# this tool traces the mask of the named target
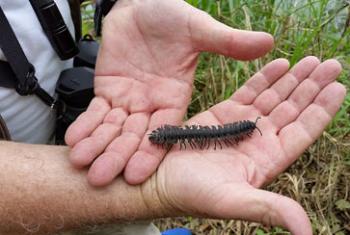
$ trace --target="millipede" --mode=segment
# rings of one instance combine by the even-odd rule
[[[257,129],[262,137],[262,131],[257,126],[257,121],[262,118],[258,117],[255,122],[248,120],[242,120],[237,122],[224,124],[224,125],[213,126],[191,125],[187,125],[183,127],[169,125],[165,125],[154,130],[149,135],[149,139],[151,143],[169,149],[174,145],[178,143],[180,144],[180,149],[185,148],[187,144],[193,149],[197,148],[202,149],[208,149],[213,143],[215,151],[218,144],[222,150],[223,144],[224,144],[228,147],[236,145],[241,141],[248,137],[251,137],[255,129]]]

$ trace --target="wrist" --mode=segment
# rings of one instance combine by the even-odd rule
[[[166,189],[167,188],[163,178],[160,177],[159,174],[156,173],[151,177],[144,183],[140,185],[142,198],[144,205],[152,216],[154,218],[175,217],[179,216],[183,216],[185,213],[178,209],[171,201]]]

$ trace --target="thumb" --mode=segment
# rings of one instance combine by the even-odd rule
[[[224,218],[231,219],[240,219],[262,223],[266,225],[279,226],[286,228],[294,235],[312,235],[312,231],[310,222],[306,213],[299,203],[287,197],[274,193],[249,187],[250,188],[241,188],[233,187],[231,188],[225,187],[225,193],[220,203],[215,206],[215,210],[212,214],[216,214],[220,217],[224,216]]]
[[[256,32],[234,29],[224,24],[217,21],[205,12],[195,9],[194,11],[189,19],[189,28],[194,48],[199,51],[206,51],[220,54],[242,60],[249,60],[257,58],[264,55],[273,48],[274,42],[272,35],[262,32]]]

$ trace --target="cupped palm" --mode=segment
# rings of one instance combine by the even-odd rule
[[[147,179],[156,169],[166,152],[149,144],[146,133],[151,130],[163,124],[179,125],[182,121],[191,97],[194,76],[198,54],[202,51],[208,51],[218,53],[238,59],[251,59],[261,56],[272,48],[273,40],[269,34],[236,30],[218,22],[205,13],[193,7],[181,0],[156,0],[134,1],[119,0],[104,21],[102,42],[96,68],[95,92],[96,96],[85,113],[80,116],[67,131],[66,142],[72,149],[70,157],[71,162],[77,167],[91,166],[89,173],[89,182],[96,186],[102,186],[111,182],[125,168],[125,178],[130,183],[140,183]],[[134,174],[141,164],[143,168],[139,174]],[[147,156],[148,162],[144,165],[143,156]]]
[[[301,61],[288,72],[288,62],[280,59],[269,64],[252,78],[229,99],[196,116],[189,120],[188,124],[217,125],[245,119],[254,121],[259,115],[263,118],[257,124],[263,133],[261,137],[257,130],[252,137],[241,142],[236,146],[219,149],[200,150],[194,149],[180,150],[177,145],[168,153],[158,170],[156,177],[158,181],[158,192],[170,206],[188,214],[196,214],[200,216],[233,219],[241,219],[260,222],[270,225],[279,225],[287,228],[294,234],[310,235],[312,232],[309,220],[305,212],[299,204],[291,199],[258,188],[270,182],[295,161],[307,147],[317,139],[339,108],[345,96],[345,87],[334,81],[341,71],[339,63],[334,60],[328,60],[321,64],[315,57],[307,57]]]

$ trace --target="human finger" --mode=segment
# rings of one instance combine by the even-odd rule
[[[129,159],[134,153],[138,148],[142,139],[146,132],[149,121],[149,115],[145,113],[137,113],[129,116],[125,122],[122,131],[121,135],[116,138],[106,149],[104,153],[95,160],[91,166],[88,173],[88,180],[91,185],[96,186],[104,186],[112,182],[115,177],[121,173]]]
[[[307,107],[298,117],[296,120],[281,129],[279,133],[279,137],[284,151],[287,155],[285,161],[282,165],[282,168],[286,168],[290,164],[295,161],[297,157],[321,135],[323,131],[339,109],[346,95],[346,89],[341,83],[333,82],[326,87],[319,93],[314,102]]]
[[[275,107],[286,99],[300,83],[308,77],[312,72],[320,63],[317,57],[310,56],[303,59],[298,63],[287,73],[280,79],[275,82],[271,87],[265,90],[258,96],[254,102],[254,106],[258,108],[263,115],[268,115]]]
[[[277,131],[295,120],[305,108],[309,106],[313,102],[315,98],[322,90],[326,86],[334,81],[339,75],[341,71],[341,67],[340,63],[332,59],[333,60],[328,60],[317,66],[308,79],[304,80],[293,92],[287,100],[279,105],[270,113],[269,118],[275,127]]]
[[[143,182],[155,172],[158,166],[164,157],[167,150],[151,143],[149,140],[149,136],[145,135],[137,152],[133,154],[127,165],[125,169],[124,175],[127,182],[131,184],[139,184]],[[164,110],[160,110],[153,114],[149,126],[149,130],[153,130],[165,124],[170,125],[179,125],[182,121],[185,109],[166,109]]]
[[[68,146],[73,146],[83,139],[89,136],[103,121],[106,115],[111,109],[110,105],[108,103],[105,99],[99,97],[95,97],[91,102],[87,110],[78,117],[77,120],[72,123],[67,130],[65,138],[65,141]]]
[[[194,48],[199,51],[207,51],[216,53],[242,60],[249,60],[257,58],[265,54],[273,48],[274,42],[272,35],[262,32],[256,32],[234,29],[216,20],[208,14],[193,7],[189,18],[188,28],[193,44]]]
[[[230,99],[240,104],[247,105],[252,104],[256,97],[273,84],[277,80],[282,77],[286,73],[287,73],[289,68],[289,64],[288,60],[284,59],[276,59],[266,65],[258,72],[254,75],[247,81],[246,81],[244,85],[235,92]]]
[[[76,167],[84,167],[91,164],[94,159],[104,151],[106,147],[110,144],[113,139],[117,138],[121,132],[122,126],[128,115],[122,108],[117,108],[110,111],[106,116],[102,124],[94,130],[92,134],[88,137],[82,140],[75,145],[72,149],[70,153],[70,160],[72,164]]]
[[[220,199],[220,201],[215,203],[216,206],[213,211],[206,212],[209,214],[216,215],[221,218],[232,219],[239,219],[257,222],[270,226],[280,226],[288,229],[292,234],[299,235],[312,235],[311,223],[306,213],[299,203],[287,197],[274,193],[258,189],[251,187],[247,188],[239,187],[240,188],[226,185],[225,188],[225,193]]]

